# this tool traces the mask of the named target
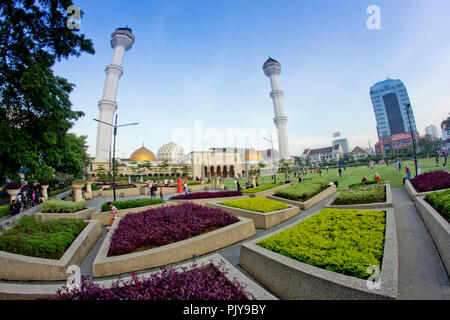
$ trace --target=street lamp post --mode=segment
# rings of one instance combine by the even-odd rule
[[[116,201],[116,196],[115,177],[115,148],[117,132],[117,129],[120,127],[132,125],[136,125],[139,123],[131,123],[117,126],[117,119],[118,115],[116,114],[115,120],[115,124],[113,125],[102,121],[97,119],[94,119],[94,121],[100,122],[108,125],[112,127],[113,127],[114,131],[113,150],[113,158],[112,162],[113,176],[113,193],[114,201]]]
[[[405,104],[406,108],[407,116],[408,116],[409,126],[411,134],[413,145],[414,160],[416,176],[418,175],[417,161],[416,156],[416,146],[415,142],[414,133],[412,129],[410,115],[410,109],[411,105],[408,103],[409,104]]]
[[[276,180],[275,163],[274,157],[273,150],[274,152],[273,145],[273,141],[272,136],[270,136],[271,138],[270,140],[267,138],[264,137],[262,138],[270,142],[271,144],[271,154],[273,166],[274,174],[274,181],[276,184]]]

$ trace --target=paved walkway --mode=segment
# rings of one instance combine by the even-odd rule
[[[397,229],[399,251],[398,255],[399,265],[399,274],[398,299],[443,299],[450,300],[450,287],[449,278],[434,243],[415,206],[404,189],[400,188],[398,189],[392,189]]]

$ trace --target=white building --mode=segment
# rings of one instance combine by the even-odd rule
[[[434,125],[430,125],[425,128],[425,134],[434,139],[438,139],[438,130],[436,126]]]
[[[333,146],[321,148],[313,149],[305,149],[301,157],[306,158],[304,159],[308,158],[311,162],[316,162],[334,160],[338,161],[344,154],[342,147],[340,144],[338,144]]]
[[[334,146],[338,144],[340,144],[342,147],[344,153],[348,153],[349,152],[349,148],[348,139],[346,138],[340,138],[342,139],[337,139],[332,141],[332,145]]]

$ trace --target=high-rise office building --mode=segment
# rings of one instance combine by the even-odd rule
[[[405,148],[409,147],[410,143],[405,140],[412,132],[417,135],[415,120],[412,108],[409,108],[409,120],[406,105],[411,103],[406,89],[402,81],[398,80],[387,79],[374,85],[369,89],[377,124],[377,131],[379,139],[377,151],[385,154],[396,149]],[[398,138],[402,140],[402,144],[390,143]],[[411,122],[411,127],[409,122]]]
[[[425,128],[425,134],[434,139],[437,139],[438,137],[438,130],[436,126],[434,125],[430,125]]]

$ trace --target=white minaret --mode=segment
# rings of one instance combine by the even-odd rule
[[[135,38],[130,28],[118,28],[111,36],[111,45],[114,50],[111,62],[105,69],[106,74],[106,78],[103,91],[102,100],[99,101],[98,105],[100,113],[99,120],[108,123],[113,124],[113,117],[117,107],[116,98],[119,80],[123,73],[122,62],[125,51],[130,50],[135,41]],[[95,162],[109,162],[109,152],[111,145],[112,127],[102,123],[99,123],[97,137]]]
[[[279,148],[279,159],[290,159],[290,155],[289,150],[287,134],[287,118],[285,115],[283,103],[283,91],[279,87],[279,83],[278,76],[281,72],[281,66],[279,62],[269,57],[269,59],[264,63],[263,68],[264,74],[270,78],[272,91],[271,91],[270,95],[273,101],[274,112],[275,116],[274,118],[274,122],[276,126],[278,134]]]

